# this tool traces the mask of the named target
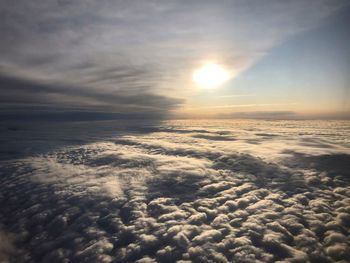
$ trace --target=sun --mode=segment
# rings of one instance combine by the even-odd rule
[[[224,69],[224,68],[217,64],[211,63],[209,63],[198,69],[194,71],[192,77],[193,81],[199,85],[200,87],[207,88],[213,88],[219,86],[230,78],[228,71]]]

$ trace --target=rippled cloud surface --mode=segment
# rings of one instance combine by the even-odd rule
[[[350,225],[350,143],[349,139],[350,123],[345,121],[168,121],[156,125],[123,127],[112,122],[89,123],[87,128],[61,123],[60,139],[55,137],[57,127],[7,124],[1,129],[2,138],[0,188],[0,258],[5,262],[279,262],[323,262],[350,261],[349,231]],[[99,133],[99,125],[109,132]]]

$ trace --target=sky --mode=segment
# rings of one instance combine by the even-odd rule
[[[350,49],[347,45],[350,39],[349,18],[350,7],[349,2],[340,0],[280,1],[274,0],[250,1],[122,1],[95,0],[87,1],[12,1],[0,0],[0,118],[20,118],[54,116],[64,118],[145,118],[203,118],[260,117],[297,118],[301,116],[348,118],[350,114],[350,91],[349,83]],[[212,89],[205,89],[192,81],[192,72],[209,62],[219,64],[230,73],[230,80]]]

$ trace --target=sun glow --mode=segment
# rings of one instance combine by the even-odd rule
[[[210,63],[194,71],[192,77],[193,81],[197,83],[200,87],[207,88],[212,88],[216,87],[220,85],[229,79],[230,77],[229,73],[223,68],[219,65]]]

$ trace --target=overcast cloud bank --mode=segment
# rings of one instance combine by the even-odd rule
[[[349,3],[345,0],[317,0],[284,2],[276,0],[254,1],[212,1],[206,0],[168,1],[100,0],[80,1],[53,0],[37,1],[12,1],[0,0],[0,33],[1,37],[0,50],[0,114],[20,116],[32,113],[37,114],[43,112],[98,112],[126,114],[144,114],[158,117],[168,114],[184,104],[194,93],[194,87],[191,81],[191,73],[208,59],[223,65],[235,76],[250,68],[274,49],[291,38],[315,28],[322,27],[332,17],[337,17],[341,11],[347,10]],[[332,44],[329,50],[343,50],[342,46]],[[327,61],[348,60],[336,57]],[[332,37],[324,36],[338,41],[338,34]],[[340,56],[347,56],[345,47]],[[336,24],[333,28],[338,29],[340,24]],[[345,44],[347,31],[339,36],[345,35]],[[344,64],[343,68],[348,68],[348,64]]]

